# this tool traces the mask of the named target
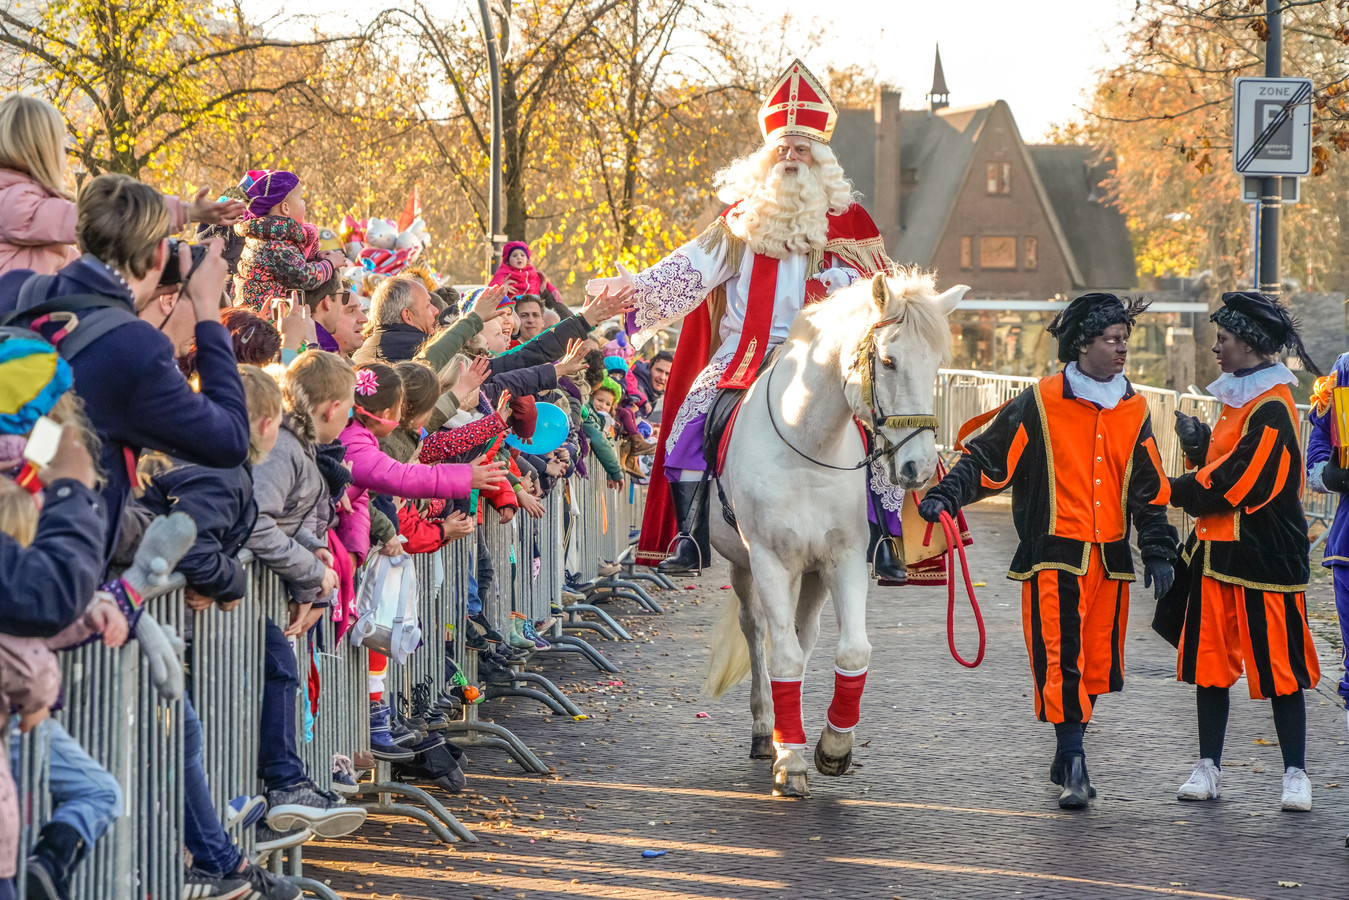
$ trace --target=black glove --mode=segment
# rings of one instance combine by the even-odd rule
[[[1153,587],[1155,600],[1159,600],[1171,590],[1175,580],[1175,571],[1171,562],[1164,560],[1156,559],[1149,561],[1145,561],[1144,587]]]
[[[1178,409],[1175,413],[1176,418],[1174,429],[1178,437],[1181,447],[1189,461],[1196,466],[1204,466],[1211,437],[1211,428],[1196,417],[1183,415]]]
[[[1338,492],[1344,492],[1349,491],[1349,470],[1339,467],[1338,452],[1333,452],[1327,460],[1321,474],[1322,483],[1329,491]]]
[[[948,498],[930,493],[919,503],[918,509],[919,515],[926,521],[935,523],[940,521],[941,515],[944,511],[954,517],[958,508]]]

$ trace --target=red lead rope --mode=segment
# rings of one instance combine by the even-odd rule
[[[943,511],[940,517],[948,548],[947,572],[948,588],[948,604],[947,621],[948,643],[951,654],[958,663],[968,668],[978,667],[984,658],[986,643],[985,627],[968,569],[964,548],[959,529],[950,514]],[[978,654],[973,662],[969,662],[960,656],[956,648],[954,632],[954,622],[956,597],[955,574],[955,556],[958,551],[968,598],[977,624],[979,636]]]

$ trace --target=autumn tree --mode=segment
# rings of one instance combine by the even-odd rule
[[[37,87],[65,112],[72,141],[71,152],[89,173],[112,171],[136,175],[168,147],[185,140],[204,123],[226,119],[240,103],[260,95],[275,95],[303,83],[303,76],[276,80],[244,80],[213,90],[206,86],[229,80],[217,77],[246,64],[257,55],[315,47],[345,39],[316,37],[302,41],[275,39],[244,18],[241,8],[184,0],[58,0],[32,5],[6,0],[0,10],[0,46],[9,49],[5,74],[11,87]]]
[[[1263,73],[1265,38],[1262,3],[1203,0],[1139,0],[1121,64],[1106,71],[1091,94],[1086,115],[1059,136],[1111,148],[1117,158],[1110,196],[1128,218],[1140,269],[1146,276],[1207,274],[1208,301],[1251,278],[1249,207],[1240,200],[1240,180],[1231,165],[1232,78]],[[1345,3],[1296,0],[1284,8],[1284,72],[1312,78],[1315,88],[1313,176],[1302,180],[1302,203],[1286,210],[1282,237],[1286,280],[1305,289],[1346,289],[1344,254],[1346,234],[1340,227],[1340,212],[1349,200],[1349,125],[1346,119],[1346,79],[1349,75]],[[1200,376],[1215,375],[1207,347],[1206,321],[1195,332]]]

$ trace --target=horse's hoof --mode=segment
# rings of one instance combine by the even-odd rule
[[[749,756],[753,759],[773,759],[775,755],[775,750],[773,744],[773,740],[771,735],[753,735],[750,752]]]
[[[822,745],[817,743],[814,754],[814,762],[816,770],[821,774],[827,776],[840,776],[846,773],[851,764],[852,753],[850,748],[842,757],[834,758],[824,755],[822,751]]]
[[[778,773],[775,777],[774,796],[794,798],[805,798],[811,796],[807,784],[807,777],[805,773]]]

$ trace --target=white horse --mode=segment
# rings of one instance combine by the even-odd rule
[[[841,775],[849,767],[861,690],[871,650],[866,634],[865,611],[869,583],[866,472],[854,468],[866,453],[853,416],[869,424],[882,419],[879,443],[888,450],[888,476],[894,485],[915,490],[931,478],[937,463],[934,405],[938,368],[950,349],[948,317],[968,288],[960,285],[938,295],[931,275],[903,268],[856,284],[801,313],[769,369],[747,392],[729,443],[721,481],[739,531],[712,509],[710,538],[714,547],[730,561],[733,592],[713,637],[711,664],[704,690],[715,698],[751,673],[752,757],[767,758],[774,749],[774,794],[807,797],[805,739],[800,710],[800,688],[806,662],[819,634],[819,621],[824,601],[832,596],[839,628],[835,695],[813,759],[820,774]]]

